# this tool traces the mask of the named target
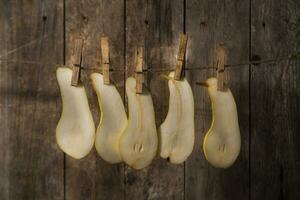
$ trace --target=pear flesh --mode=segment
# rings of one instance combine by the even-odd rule
[[[212,123],[210,128],[207,134],[205,135],[203,147],[205,156],[209,163],[216,167],[221,168],[228,168],[234,163],[238,156],[240,151],[241,142],[237,111],[236,104],[233,96],[229,88],[226,88],[225,91],[217,91],[217,78],[209,78],[206,82],[206,86],[207,84],[212,107]]]
[[[161,125],[159,129],[160,143],[160,157],[167,159],[174,164],[178,164],[184,162],[192,152],[194,145],[195,136],[194,113],[194,100],[192,91],[190,86],[188,82],[185,78],[179,81],[173,79],[174,75],[174,72],[171,72],[167,78],[169,79],[168,84],[170,93],[169,100],[169,109],[165,121]]]
[[[121,97],[118,91],[114,85],[105,85],[103,79],[103,75],[94,72],[91,76],[93,87],[97,95],[101,114],[100,122],[96,132],[96,136],[95,145],[97,152],[103,159],[111,164],[121,162],[122,160],[119,149],[119,141],[122,134],[127,125],[127,118],[123,102]]]
[[[143,94],[136,94],[136,81],[134,77],[129,77],[126,81],[126,93],[128,97],[129,115],[128,121],[128,125],[121,137],[120,142],[120,150],[123,160],[130,166],[136,169],[140,169],[145,167],[149,165],[155,156],[157,152],[158,141],[153,104],[151,96],[148,91],[144,91]]]
[[[57,69],[56,73],[59,86],[62,98],[62,112],[61,117],[56,128],[56,139],[59,146],[66,154],[74,158],[78,159],[82,158],[88,154],[92,148],[94,143],[95,135],[95,128],[93,119],[90,111],[87,97],[85,89],[82,85],[77,87],[71,86],[72,70],[66,67],[62,67]]]

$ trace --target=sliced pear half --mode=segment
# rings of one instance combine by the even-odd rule
[[[210,97],[212,109],[212,121],[211,126],[209,130],[205,135],[203,147],[205,156],[209,163],[216,167],[221,168],[227,168],[233,164],[239,155],[241,143],[240,132],[239,128],[237,110],[235,101],[233,96],[229,88],[225,89],[225,91],[217,91],[217,78],[210,78],[205,82],[208,87],[208,92]]]
[[[94,143],[95,135],[95,128],[93,119],[90,111],[87,97],[85,89],[82,85],[77,87],[71,86],[72,70],[66,67],[62,67],[57,69],[56,73],[59,86],[62,98],[62,112],[61,117],[56,128],[56,139],[59,146],[65,153],[74,158],[78,159],[82,158],[88,154],[92,148]]]
[[[136,81],[134,77],[129,77],[126,81],[126,93],[128,97],[129,112],[128,125],[121,137],[120,142],[120,151],[123,159],[127,164],[136,169],[140,169],[145,167],[149,165],[155,156],[157,152],[158,141],[155,121],[155,117],[152,99],[150,94],[145,88],[143,94],[136,94]]]
[[[119,141],[122,134],[127,125],[127,118],[123,102],[121,97],[117,89],[113,84],[105,85],[103,81],[103,75],[94,72],[91,76],[93,87],[97,95],[101,114],[100,122],[97,129],[96,134],[95,146],[98,154],[106,161],[110,163],[117,163],[122,161],[119,149]]]
[[[174,72],[171,72],[167,78],[169,79],[168,84],[170,93],[169,100],[169,109],[165,121],[161,125],[159,129],[160,143],[160,157],[167,159],[172,163],[177,164],[184,162],[191,153],[193,149],[194,145],[195,134],[194,117],[194,100],[192,91],[190,86],[188,82],[185,78],[183,80],[177,81],[173,79],[174,75]]]

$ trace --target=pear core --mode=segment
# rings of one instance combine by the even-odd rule
[[[237,111],[236,104],[233,96],[229,88],[224,91],[217,91],[217,78],[209,78],[206,82],[208,86],[208,91],[211,102],[212,110],[212,121],[211,126],[209,130],[206,134],[204,140],[203,148],[205,156],[209,163],[216,167],[221,168],[228,168],[234,163],[238,156],[240,151],[241,142]]]
[[[153,159],[156,155],[157,151],[158,141],[153,104],[151,96],[149,92],[145,88],[143,94],[136,94],[135,90],[136,82],[135,78],[129,77],[126,81],[126,93],[128,97],[129,114],[128,121],[128,125],[121,137],[120,142],[120,152],[124,161],[130,166],[136,169],[141,169],[149,165]]]

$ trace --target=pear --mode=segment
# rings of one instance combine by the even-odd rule
[[[174,72],[172,72],[165,78],[169,79],[168,84],[170,93],[169,100],[169,107],[167,115],[164,122],[161,125],[159,129],[160,143],[160,156],[163,158],[167,158],[170,162],[174,164],[178,164],[184,162],[192,152],[194,145],[195,134],[194,115],[194,103],[193,94],[190,86],[188,82],[185,78],[179,81],[173,79],[174,77]]]
[[[93,87],[97,95],[101,114],[100,122],[97,129],[96,134],[95,146],[98,154],[106,161],[112,164],[115,163],[121,162],[122,160],[119,149],[119,141],[122,134],[127,125],[127,118],[123,102],[121,97],[117,89],[113,84],[105,85],[103,81],[103,75],[94,72],[91,76]]]
[[[210,78],[205,82],[208,87],[208,91],[211,102],[212,110],[212,121],[211,126],[209,130],[205,135],[203,147],[205,156],[209,163],[216,167],[221,168],[228,168],[234,163],[238,156],[240,151],[241,142],[237,111],[236,104],[233,96],[229,88],[227,88],[223,91],[217,91],[217,78]]]
[[[155,156],[157,152],[158,141],[153,104],[151,96],[149,92],[144,88],[143,94],[136,94],[136,79],[130,76],[126,81],[126,93],[128,97],[129,114],[128,121],[128,125],[121,137],[120,142],[120,152],[124,161],[130,166],[136,169],[141,169],[149,165]]]
[[[71,86],[72,70],[66,67],[62,67],[57,69],[56,73],[59,86],[62,98],[62,112],[61,117],[56,128],[56,139],[59,146],[66,154],[74,158],[78,159],[82,158],[88,154],[92,148],[94,143],[95,135],[95,128],[93,119],[90,111],[87,97],[85,89],[82,85],[77,87]]]

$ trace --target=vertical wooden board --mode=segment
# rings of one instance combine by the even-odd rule
[[[63,6],[62,1],[0,1],[0,59],[27,60],[41,62],[42,64],[28,64],[12,62],[6,62],[0,61],[0,126],[1,130],[0,141],[1,148],[0,155],[0,199],[47,199],[51,200],[55,199],[59,200],[64,198],[63,187],[63,154],[58,148],[55,141],[55,131],[56,123],[59,117],[59,112],[56,108],[59,100],[58,89],[56,82],[55,71],[55,65],[43,64],[48,62],[59,63],[63,63],[63,31],[62,27],[63,21]]]
[[[148,1],[134,0],[126,1],[126,68],[131,71],[134,70],[134,49],[138,46],[145,46],[145,62],[146,68],[150,69],[175,68],[176,55],[178,50],[179,40],[179,36],[183,31],[183,0],[174,0],[162,1],[152,0]],[[173,165],[162,159],[158,155],[149,166],[141,170],[135,170],[126,166],[125,177],[125,193],[126,199],[183,199],[184,185],[184,173],[183,164],[179,165]],[[145,75],[145,82],[151,92],[154,105],[157,128],[165,118],[168,108],[168,90],[167,81],[162,79],[159,73],[149,73]],[[127,76],[133,75],[130,71]]]
[[[195,104],[195,111],[196,139],[193,153],[186,163],[185,172],[185,199],[249,199],[249,139],[248,135],[249,123],[249,112],[248,99],[249,95],[248,70],[247,66],[238,67],[225,70],[225,81],[231,90],[235,99],[237,106],[242,144],[240,154],[234,165],[227,169],[218,169],[209,164],[206,160],[203,151],[203,139],[211,124],[212,119],[210,102],[207,90],[201,86],[196,86],[195,83],[199,81],[203,81],[212,76],[216,76],[216,70],[211,69],[193,70],[186,70],[186,74],[194,92]],[[189,68],[205,66],[213,64],[215,55],[215,50],[220,42],[224,42],[228,51],[227,63],[236,63],[247,62],[248,58],[249,26],[248,27],[249,15],[249,3],[244,1],[224,1],[186,0],[186,31],[189,37],[187,59],[186,67]]]
[[[299,161],[300,153],[299,147],[300,143],[300,125],[299,121],[300,115],[299,109],[300,95],[300,85],[299,81],[300,73],[300,62],[299,61],[282,61],[275,64],[263,64],[252,67],[251,76],[251,181],[251,195],[252,199],[300,199],[300,165]],[[252,35],[251,47],[252,49],[252,57],[258,59],[267,59],[290,55],[300,50],[300,2],[296,0],[276,1],[262,0],[264,1],[253,0],[251,17]]]
[[[84,0],[76,1],[66,0],[65,11],[66,9],[66,58],[68,63],[72,47],[71,39],[75,37],[80,37],[84,39],[83,64],[83,68],[95,68],[100,60],[100,37],[104,36],[109,37],[111,67],[117,71],[111,73],[111,78],[118,88],[124,98],[124,73],[116,70],[124,70],[124,4],[122,0],[112,0],[114,1],[104,0],[99,1],[93,0]],[[76,160],[66,156],[66,199],[123,199],[124,195],[124,169],[123,164],[117,164],[111,165],[101,159],[93,148],[88,156],[80,160]],[[82,80],[87,92],[90,108],[93,114],[95,124],[96,128],[99,124],[100,114],[96,95],[92,88],[90,77],[89,77],[93,70],[84,70],[82,73]]]

